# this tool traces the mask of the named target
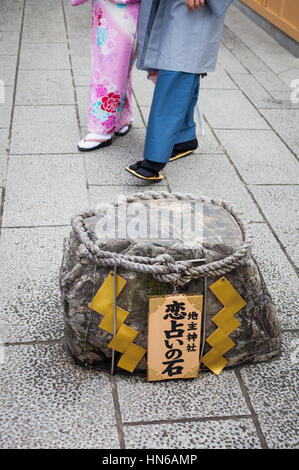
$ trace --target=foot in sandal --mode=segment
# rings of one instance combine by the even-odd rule
[[[115,133],[116,136],[122,137],[126,135],[130,132],[132,126],[132,122],[134,121],[130,121],[130,122],[121,128],[117,131]]]
[[[80,141],[78,145],[78,149],[83,152],[90,151],[110,146],[112,143],[112,135],[102,135],[94,133],[88,133],[85,138]]]
[[[154,182],[158,182],[164,179],[164,175],[160,174],[160,170],[166,165],[164,164],[158,163],[147,160],[142,160],[126,168],[126,172],[127,171],[136,177],[140,179],[149,181]]]
[[[175,145],[174,145],[172,154],[169,160],[171,162],[191,154],[198,148],[198,143],[197,139],[196,139],[186,142],[179,143]]]

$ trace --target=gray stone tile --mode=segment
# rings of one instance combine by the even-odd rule
[[[224,69],[227,72],[231,74],[234,73],[248,73],[247,69],[243,66],[240,62],[229,50],[223,43],[221,43],[219,51],[218,62]]]
[[[4,181],[6,172],[6,152],[8,145],[8,129],[0,129],[0,186],[3,186]]]
[[[233,79],[234,79],[242,91],[253,104],[258,108],[275,108],[279,109],[284,108],[299,108],[299,103],[296,104],[291,102],[290,96],[290,92],[276,91],[272,90],[271,93],[266,91],[259,81],[252,75],[246,74],[238,74],[232,73]]]
[[[3,342],[13,342],[55,339],[63,336],[63,326],[62,311],[58,281],[58,275],[62,257],[63,238],[69,234],[70,228],[48,228],[8,229],[2,229],[0,247],[0,262],[1,266],[0,275],[0,329]]]
[[[134,69],[133,74],[133,88],[135,95],[136,99],[140,106],[151,106],[153,94],[154,94],[154,85],[152,81],[147,78],[147,73],[143,71]]]
[[[255,70],[254,75],[264,88],[271,93],[273,91],[278,91],[291,92],[290,88],[284,81],[280,79],[280,77],[273,72],[272,71],[264,72],[256,71]]]
[[[296,274],[279,245],[277,241],[266,224],[251,224],[255,238],[253,245],[253,255],[257,261],[269,291],[272,297],[277,310],[277,315],[282,329],[294,329],[299,327],[298,308],[299,282]]]
[[[11,154],[71,153],[76,151],[79,136],[77,119],[74,106],[17,106],[15,109],[11,148]]]
[[[267,39],[256,43],[253,48],[256,55],[274,72],[278,74],[286,70],[294,67],[298,67],[298,59],[292,54],[288,51],[274,39],[267,35]]]
[[[34,21],[29,21],[24,24],[23,35],[23,39],[25,42],[48,43],[64,43],[66,39],[66,36],[64,24],[62,22],[50,21],[47,27],[46,23],[38,24]]]
[[[209,73],[208,76],[201,80],[201,89],[236,89],[237,87],[228,75],[224,69],[221,65],[218,65],[215,73]]]
[[[140,106],[141,111],[144,121],[145,119],[146,124],[148,124],[149,114],[150,116],[150,111],[151,107],[149,106]]]
[[[279,75],[280,79],[284,81],[288,86],[289,87],[291,87],[294,80],[299,80],[299,59],[298,62],[297,68],[294,67],[285,71],[281,72]]]
[[[2,156],[6,151],[8,146],[8,137],[9,129],[5,128],[0,128],[0,152]]]
[[[136,193],[148,189],[136,185],[136,186],[89,186],[90,200],[90,206],[95,209],[99,204],[106,203],[110,203],[118,199],[119,196],[124,195],[128,195]],[[164,191],[167,190],[165,186],[158,186],[157,191],[162,190]]]
[[[72,64],[74,76],[75,85],[78,86],[89,86],[92,70],[92,65],[91,54],[87,54],[89,55],[72,55]]]
[[[92,50],[91,45],[91,35],[85,35],[83,36],[78,34],[78,32],[76,33],[70,33],[69,44],[70,44],[70,48],[72,59],[72,61],[75,56],[87,57],[91,57]]]
[[[132,422],[186,418],[198,418],[218,416],[245,415],[250,414],[235,375],[233,371],[226,370],[218,377],[209,372],[200,374],[199,378],[192,380],[153,382],[150,383],[140,379],[118,377],[117,382],[120,408],[122,416],[123,423]],[[219,399],[211,401],[211,394]],[[196,397],[200,399],[193,399]]]
[[[277,135],[272,131],[256,130],[215,130],[216,134],[232,160],[238,169],[242,177],[247,184],[296,184],[299,180],[299,170],[298,163],[295,158],[286,146],[281,141]]]
[[[74,97],[71,73],[69,70],[49,70],[45,71],[41,70],[20,70],[19,72],[16,99],[16,105],[63,105],[74,104]]]
[[[251,73],[255,71],[269,71],[269,67],[256,55],[256,50],[252,51],[240,38],[226,27],[225,26],[223,33],[223,43],[229,50],[240,62],[246,69],[250,70]]]
[[[265,121],[245,97],[240,90],[200,90],[200,100],[203,105],[204,114],[210,124],[213,128],[236,129],[266,129],[269,127]]]
[[[227,12],[225,19],[225,23],[228,28],[241,40],[249,47],[253,46],[258,42],[268,40],[269,36],[263,29],[252,21],[252,20],[236,7],[232,5]],[[254,47],[252,48],[254,51]]]
[[[130,133],[123,138],[115,138],[111,146],[107,148],[99,149],[98,151],[86,153],[86,164],[89,184],[96,185],[124,185],[143,186],[151,189],[153,185],[146,181],[139,180],[125,171],[125,167],[142,159],[145,134],[145,131],[141,129],[135,129],[134,126]],[[156,188],[166,184],[165,179],[160,183],[154,187]]]
[[[0,56],[0,80],[2,80],[3,81],[5,86],[13,86],[15,81],[15,76],[17,60],[17,56]]]
[[[262,363],[257,365],[245,367],[241,370],[241,374],[249,393],[252,404],[256,412],[264,434],[270,448],[298,448],[298,422],[297,418],[298,404],[298,356],[299,338],[298,333],[286,333],[282,335],[282,354],[280,358],[268,363]]]
[[[11,0],[1,0],[0,9],[0,31],[15,32],[13,31],[19,32],[21,27],[22,17],[22,13],[24,0],[17,0],[11,3]]]
[[[82,156],[78,155],[34,155],[28,156],[20,155],[10,157],[8,173],[7,188],[3,220],[3,226],[7,227],[22,226],[53,225],[66,225],[70,223],[71,216],[87,208],[88,203]],[[24,180],[24,173],[27,178]]]
[[[4,103],[0,103],[0,128],[7,128],[10,126],[11,114],[12,107],[13,93],[13,87],[5,87],[4,94],[5,92],[5,101]]]
[[[88,108],[89,85],[85,86],[77,86],[76,88],[77,100],[79,112],[79,116],[81,128],[87,126]]]
[[[26,2],[25,16],[23,30],[23,40],[26,42],[41,42],[45,43],[52,42],[65,42],[66,38],[65,28],[62,8],[60,0],[51,0],[51,2],[44,3],[42,9],[37,2]]]
[[[22,69],[41,70],[47,70],[68,69],[70,68],[69,55],[66,43],[40,43],[42,44],[34,43],[23,43],[22,44],[20,56],[20,63],[19,67],[21,71]]]
[[[299,98],[298,87],[296,90],[286,91],[277,91],[273,90],[271,93],[272,96],[275,101],[281,102],[284,108],[292,108],[296,109],[299,107],[298,96]],[[295,95],[293,95],[293,91],[295,91]]]
[[[1,15],[5,15],[6,12],[8,12],[8,10],[13,13],[17,14],[22,10],[22,6],[24,2],[24,0],[15,0],[13,3],[9,0],[1,0],[0,9],[0,11]]]
[[[13,12],[11,12],[8,8],[4,15],[0,14],[0,30],[3,32],[12,32],[16,31],[20,32],[22,21],[22,8],[21,8],[19,13]]]
[[[221,65],[218,65],[215,73],[209,73],[208,76],[202,79],[200,85],[201,89],[205,90],[206,89],[215,89],[230,90],[234,90],[237,88],[233,81],[231,79],[227,74],[224,69]]]
[[[168,164],[165,171],[171,191],[176,191],[205,195],[213,199],[224,199],[234,204],[245,213],[248,219],[252,221],[259,221],[263,220],[259,212],[254,203],[226,156],[222,155],[193,155],[184,159]]]
[[[19,43],[19,32],[17,31],[1,31],[1,28],[0,31],[0,54],[1,56],[12,55],[17,55],[18,51]]]
[[[68,28],[69,33],[74,35],[78,34],[82,34],[91,30],[91,25],[92,17],[91,19],[92,12],[89,4],[85,5],[81,5],[80,8],[73,8],[69,2],[65,2],[65,11],[67,20]]]
[[[229,29],[233,37],[232,45],[238,50],[238,47],[242,49],[246,45],[249,50],[259,59],[260,63],[269,68],[275,73],[279,73],[292,67],[298,66],[298,59],[297,59],[273,38],[266,33],[262,28],[255,24],[245,15],[239,10],[233,6],[228,11],[225,21],[226,25]],[[262,67],[256,67],[258,62],[251,60],[251,72],[253,68],[262,70]],[[244,60],[249,59],[246,56]]]
[[[224,153],[224,150],[220,143],[217,140],[210,127],[204,119],[204,136],[202,135],[197,112],[195,109],[195,116],[194,114],[195,121],[197,125],[196,131],[198,142],[198,149],[193,153],[212,154],[220,154]],[[204,110],[203,103],[199,100],[198,104],[199,104],[202,114],[206,111]]]
[[[5,361],[0,370],[1,377],[2,433],[0,440],[1,448],[28,448],[32,449],[45,448],[107,448],[111,449],[119,447],[117,432],[115,424],[113,400],[108,379],[97,372],[90,372],[74,365],[62,350],[62,344],[50,345],[21,346],[6,348]]]
[[[297,266],[299,265],[298,246],[298,238],[299,216],[298,206],[299,192],[299,186],[253,186],[250,189],[270,224],[293,261]]]
[[[134,114],[133,119],[134,117],[133,125],[135,128],[139,128],[144,129],[145,127],[140,111],[139,111],[137,103],[135,98],[133,95],[132,100],[132,105]]]
[[[295,153],[299,153],[299,135],[298,131],[299,113],[299,109],[294,109],[290,110],[286,109],[281,110],[273,109],[262,109],[261,112],[265,117],[274,129],[285,141],[289,146]]]
[[[245,449],[260,448],[260,443],[254,426],[251,419],[212,421],[172,424],[158,424],[135,426],[124,426],[124,434],[126,447],[132,449],[218,449]]]
[[[204,124],[204,129],[205,135],[203,136],[201,135],[201,131],[198,124],[198,120],[196,117],[195,120],[197,123],[197,131],[198,147],[196,151],[193,153],[206,154],[221,154],[225,153],[223,148],[217,140],[212,132],[212,131],[206,122]]]

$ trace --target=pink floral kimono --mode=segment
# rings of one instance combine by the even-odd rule
[[[93,60],[92,73],[89,96],[88,119],[88,132],[104,135],[112,134],[128,124],[132,119],[132,93],[131,72],[134,55],[134,43],[136,35],[138,17],[140,4],[140,0],[92,0],[92,52]],[[89,0],[72,0],[72,5],[79,5]]]

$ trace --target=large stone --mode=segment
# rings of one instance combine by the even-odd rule
[[[64,254],[60,275],[60,283],[64,309],[65,335],[66,347],[76,361],[84,365],[94,366],[106,370],[110,369],[112,350],[107,346],[113,336],[98,327],[102,316],[96,312],[89,309],[88,305],[112,268],[97,266],[83,254],[81,242],[73,231],[65,241]],[[237,250],[244,243],[239,225],[227,210],[208,201],[192,209],[197,226],[176,233],[175,218],[171,219],[171,234],[162,239],[160,231],[155,239],[143,234],[143,238],[131,237],[101,239],[101,247],[108,251],[125,255],[153,257],[163,254],[170,254],[176,261],[200,259],[205,258],[207,263],[223,259]],[[244,299],[247,304],[236,316],[241,325],[230,335],[236,345],[225,354],[230,367],[241,363],[268,360],[279,353],[280,339],[280,332],[273,303],[257,264],[249,252],[245,264],[226,274],[227,279]],[[128,282],[117,299],[117,305],[128,311],[129,315],[125,323],[139,332],[134,342],[142,347],[147,348],[147,330],[148,296],[170,294],[175,290],[173,285],[159,281],[151,275],[119,268],[118,273]],[[222,305],[209,288],[207,289],[206,300],[207,310],[206,325],[206,338],[217,328],[211,319],[221,310]],[[99,222],[103,230],[104,211],[98,215],[86,218],[84,224],[91,240],[97,241],[100,233]],[[204,293],[204,280],[200,277],[178,288],[179,292],[191,294]],[[106,217],[107,225],[114,225],[116,217],[118,228],[123,218],[113,213]],[[143,375],[147,366],[146,355],[134,371]],[[220,276],[207,279],[208,286],[216,281]],[[180,208],[172,202],[171,209],[178,212]],[[132,224],[134,217],[126,215],[126,221]],[[161,208],[161,200],[154,202]],[[210,347],[206,342],[205,353]]]

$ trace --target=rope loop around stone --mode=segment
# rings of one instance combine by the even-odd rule
[[[75,234],[81,245],[81,249],[80,254],[99,266],[106,267],[111,267],[115,266],[130,271],[153,275],[159,282],[175,284],[182,287],[193,279],[208,277],[213,277],[222,276],[232,271],[245,264],[252,244],[252,236],[248,225],[244,220],[240,212],[232,205],[225,201],[211,200],[204,197],[196,197],[191,194],[173,193],[169,193],[165,191],[149,191],[145,192],[140,192],[123,198],[122,203],[131,203],[154,200],[192,201],[202,203],[210,203],[225,209],[233,218],[239,227],[243,238],[243,243],[234,253],[222,259],[198,266],[194,266],[191,261],[176,261],[168,254],[163,254],[153,258],[151,257],[126,255],[105,250],[101,246],[102,244],[100,240],[95,241],[90,238],[88,231],[84,224],[85,219],[101,214],[101,207],[97,211],[89,210],[72,218],[72,227]]]

